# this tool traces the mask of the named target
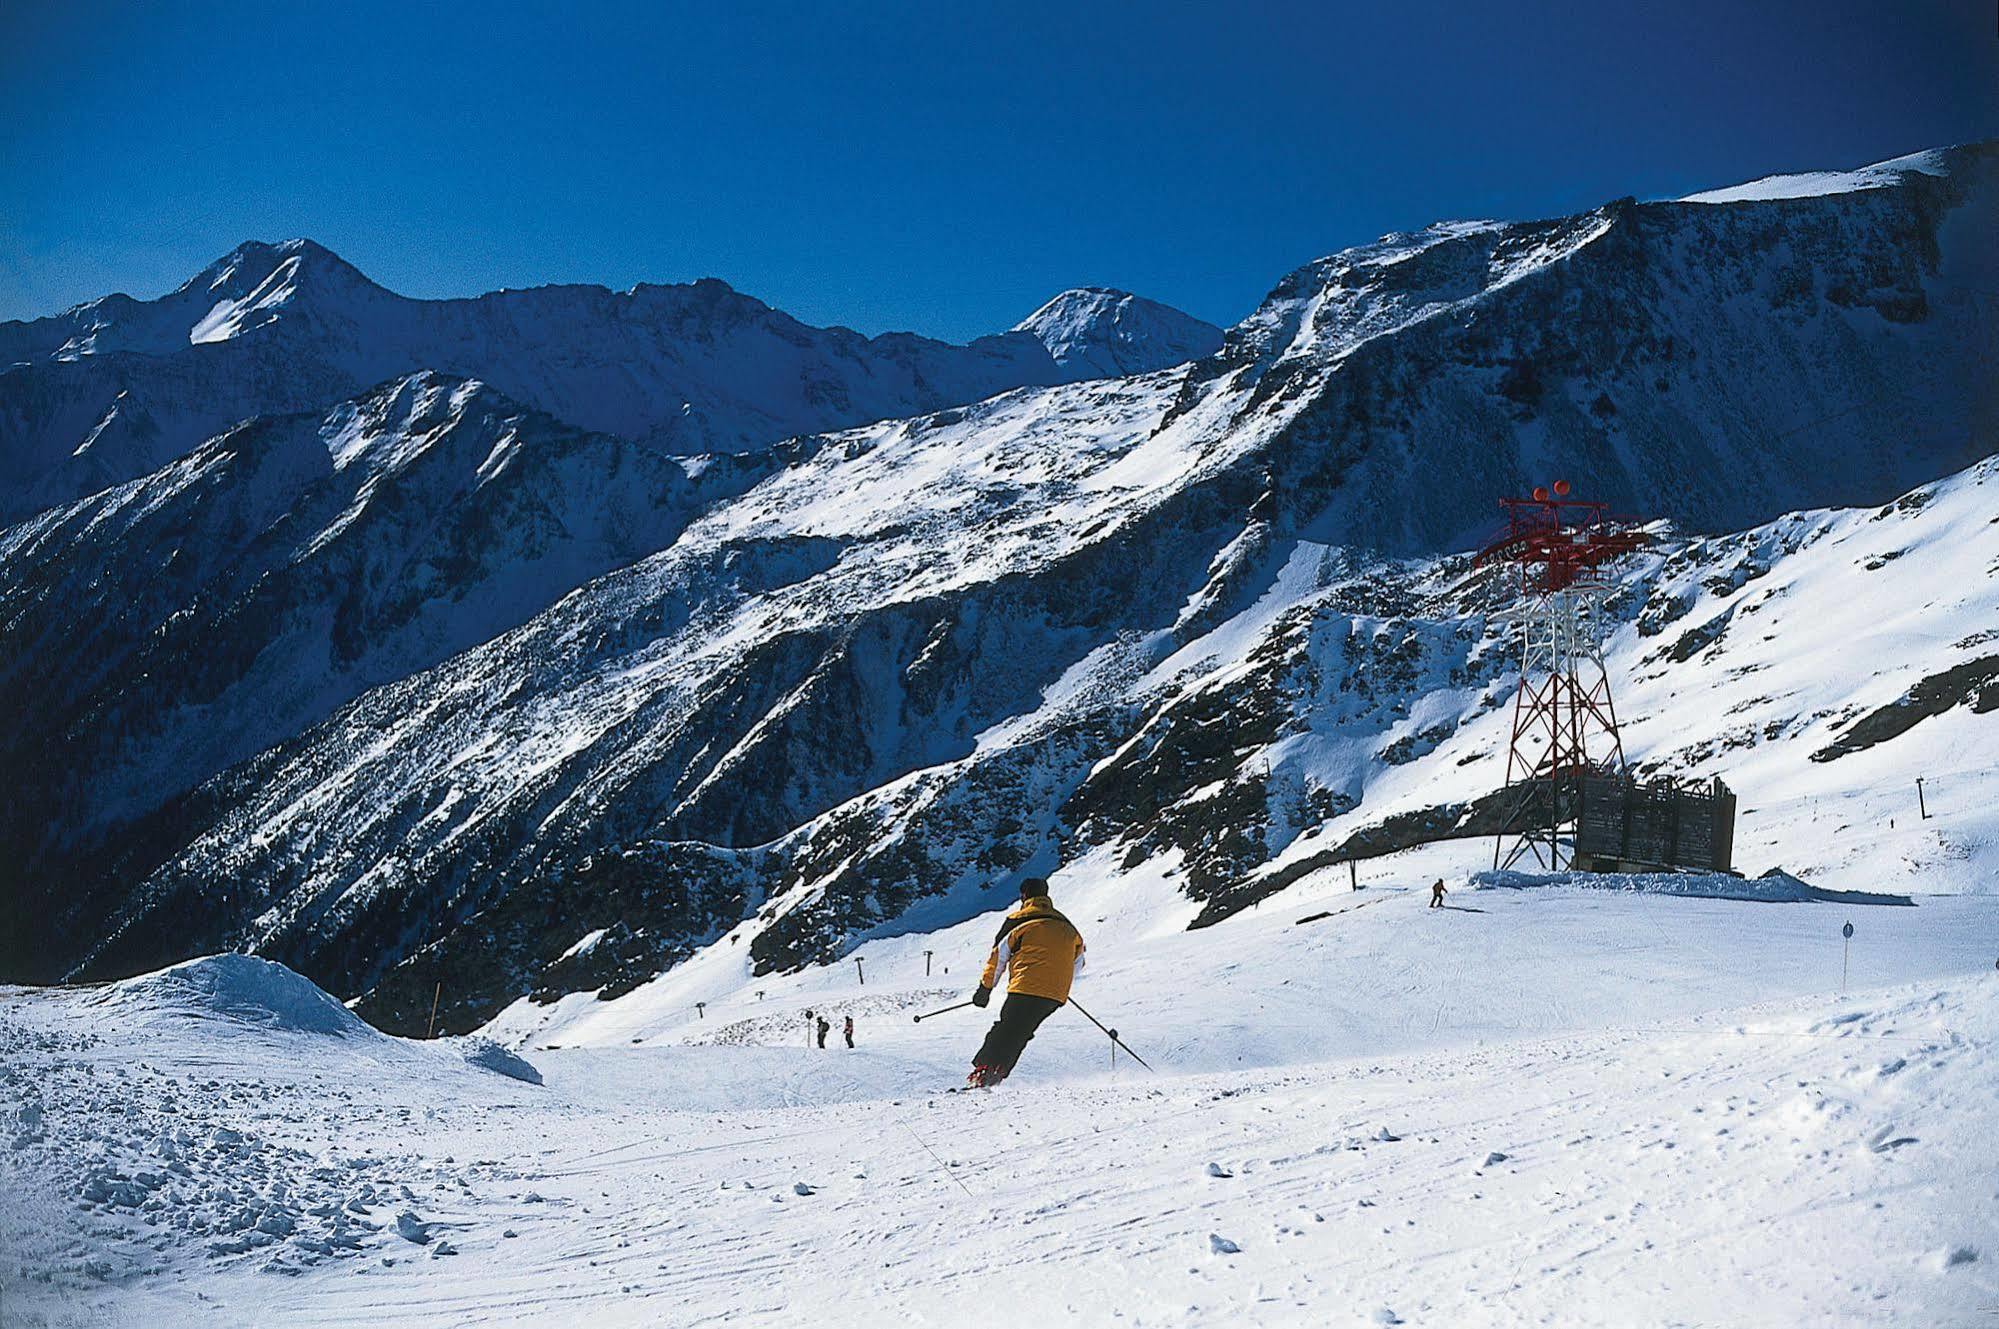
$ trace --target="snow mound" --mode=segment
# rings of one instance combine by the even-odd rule
[[[490,1038],[475,1035],[467,1038],[460,1049],[466,1064],[539,1086],[543,1082],[541,1074],[533,1065]]]
[[[321,988],[281,963],[250,955],[224,954],[202,957],[114,984],[92,997],[95,1003],[128,1014],[153,1012],[199,1019],[224,1019],[274,1030],[343,1036],[372,1035],[376,1032]]]
[[[1524,889],[1555,886],[1581,889],[1780,903],[1819,902],[1871,905],[1913,905],[1910,897],[1883,893],[1826,890],[1811,885],[1777,868],[1751,880],[1725,873],[1599,873],[1576,871],[1541,873],[1490,871],[1475,873],[1469,881],[1474,889]]]

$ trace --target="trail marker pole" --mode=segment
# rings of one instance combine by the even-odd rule
[[[696,1002],[697,1014],[697,1018],[705,1020],[705,1002]]]
[[[1127,1045],[1122,1043],[1116,1030],[1105,1026],[1072,998],[1068,1004],[1075,1008],[1109,1037],[1115,1047],[1121,1047],[1134,1060],[1149,1071],[1153,1070],[1148,1063]]]
[[[426,1036],[427,1040],[434,1037],[435,1019],[441,995],[441,979],[437,985],[434,993],[433,1006],[431,1011]]]
[[[1843,996],[1847,990],[1848,968],[1849,964],[1851,939],[1854,934],[1854,928],[1852,922],[1848,921],[1842,927],[1843,945],[1842,974],[1841,992]]]
[[[862,968],[862,957],[856,956],[855,961],[857,972],[857,977],[859,984],[864,986],[865,982],[864,975]]]
[[[1350,880],[1350,890],[1358,891],[1357,870],[1354,860],[1349,860]]]
[[[1916,780],[1916,786],[1918,794],[1921,819],[1927,820],[1930,816],[1927,812],[1924,791],[1925,778],[1919,776]]]
[[[924,953],[926,964],[925,974],[927,978],[931,976],[931,963],[933,952],[927,949]]]

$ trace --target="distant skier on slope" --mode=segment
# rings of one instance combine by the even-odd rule
[[[1434,908],[1443,907],[1444,897],[1447,893],[1444,883],[1440,878],[1432,886],[1432,895],[1429,907]]]
[[[830,1021],[822,1015],[817,1020],[816,1030],[818,1047],[823,1050],[826,1045],[826,1040],[831,1027]]]
[[[855,1047],[855,1022],[853,1016],[849,1015],[845,1017],[843,1030],[846,1047],[851,1050]]]
[[[1002,972],[1007,975],[1007,994],[998,1020],[993,1024],[976,1056],[966,1083],[973,1087],[989,1087],[1005,1080],[1040,1024],[1067,1001],[1074,976],[1083,969],[1085,944],[1075,926],[1053,907],[1046,880],[1032,877],[1021,882],[1021,900],[1001,926],[972,1002],[985,1008]]]

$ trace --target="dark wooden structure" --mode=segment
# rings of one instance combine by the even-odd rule
[[[1736,797],[1721,780],[1682,781],[1667,777],[1646,780],[1606,774],[1585,776],[1581,781],[1575,848],[1575,867],[1596,871],[1639,871],[1662,868],[1690,868],[1708,871],[1731,871]]]

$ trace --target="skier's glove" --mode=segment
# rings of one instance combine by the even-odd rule
[[[982,985],[976,988],[971,1000],[974,1005],[980,1008],[988,1007],[991,995],[991,988]]]

